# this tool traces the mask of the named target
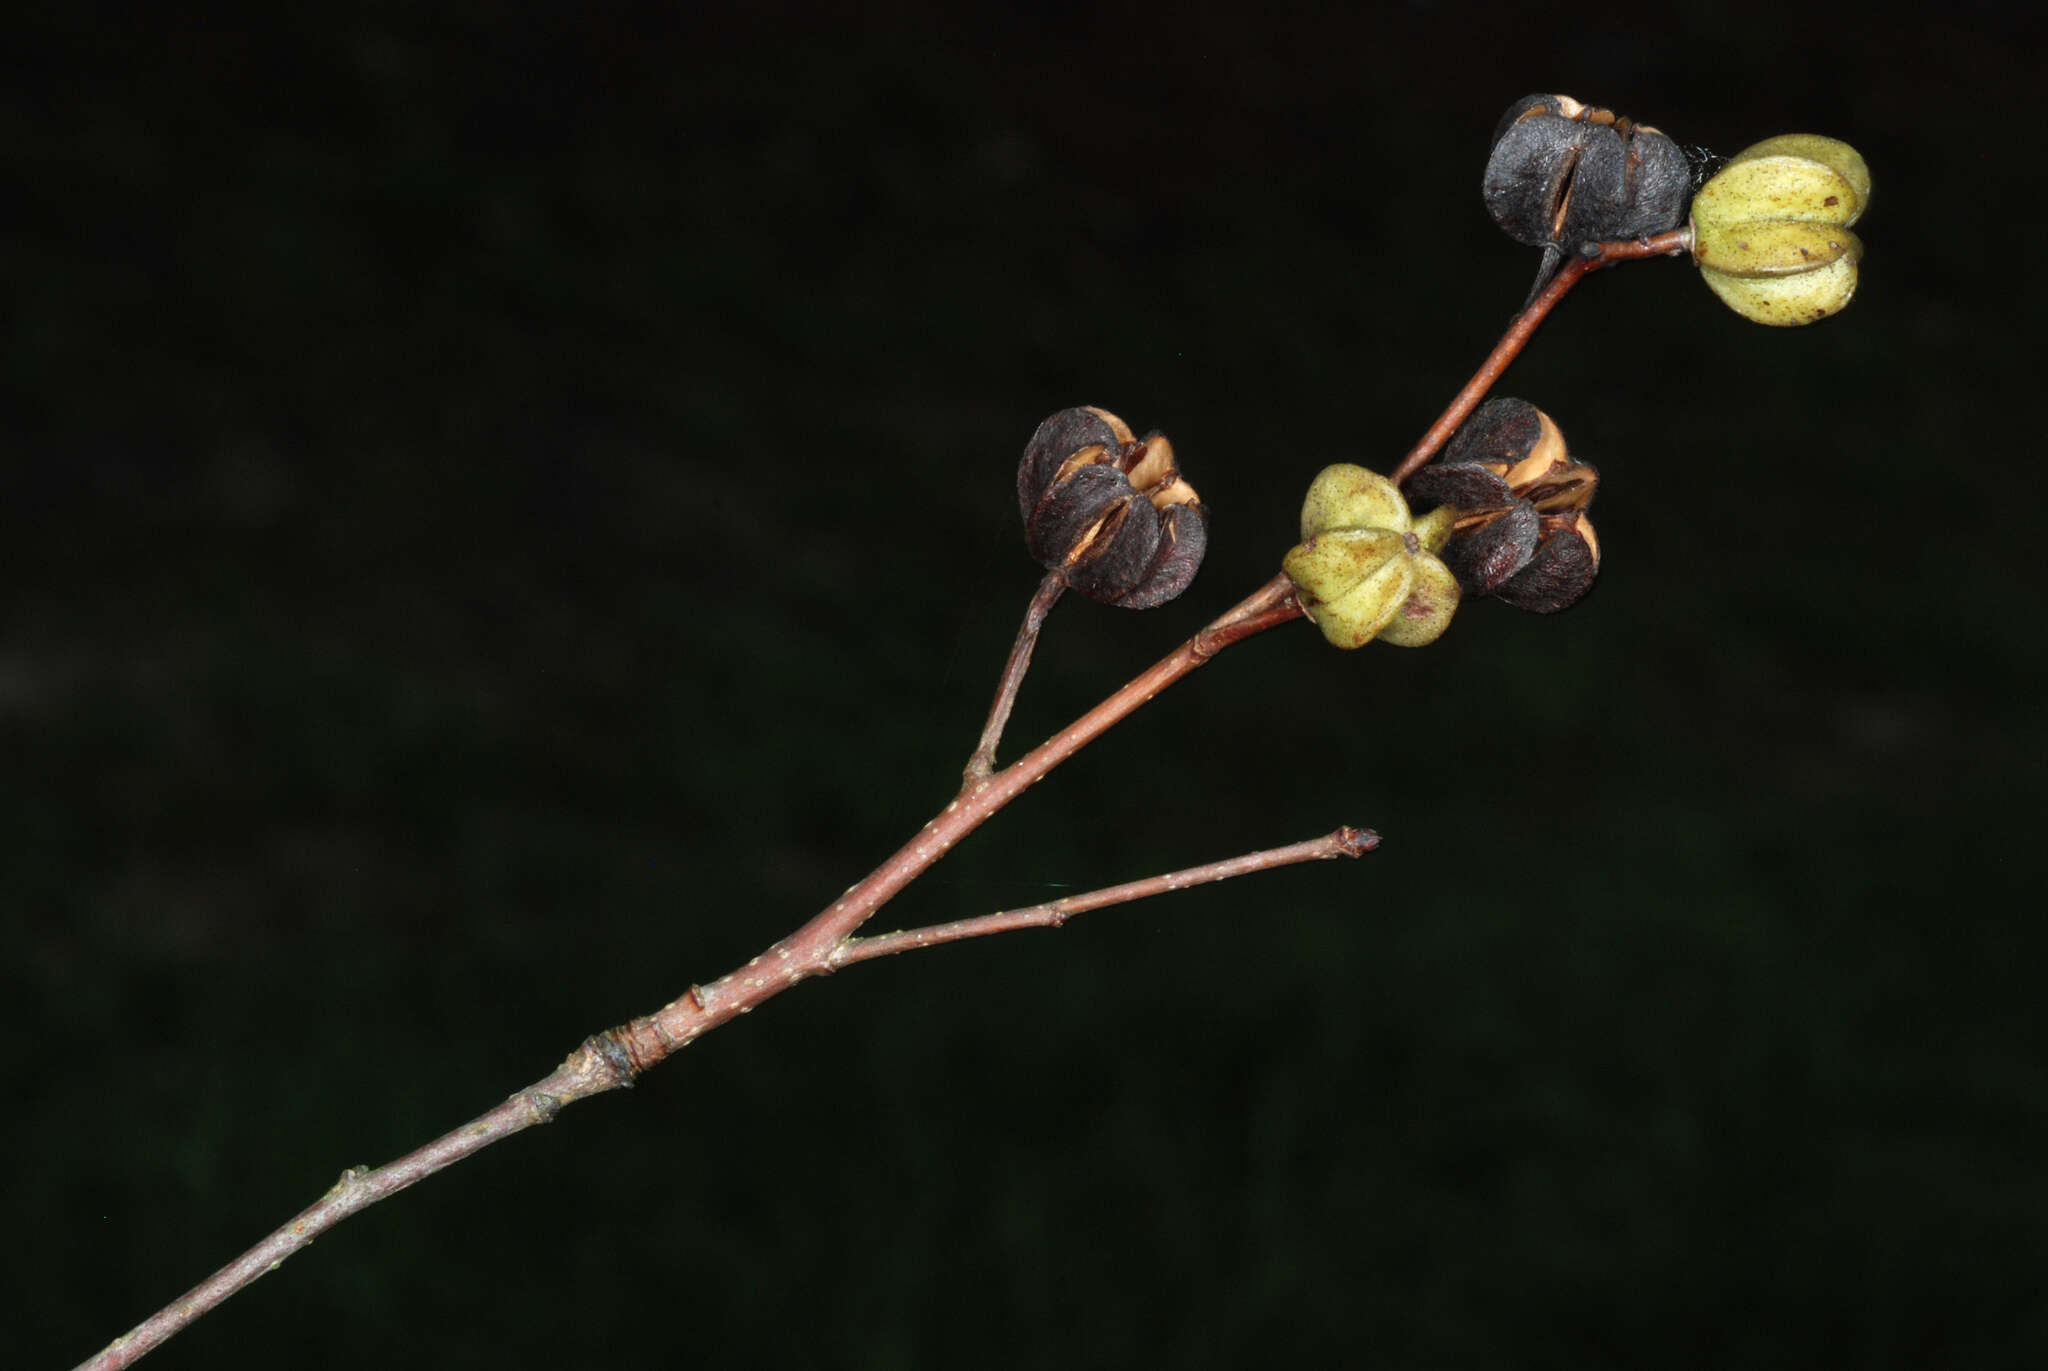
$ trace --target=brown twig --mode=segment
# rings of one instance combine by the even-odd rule
[[[1206,627],[1173,652],[1009,768],[994,771],[994,754],[1046,615],[1064,587],[1057,574],[1046,578],[1031,601],[960,793],[906,845],[809,922],[746,965],[705,986],[694,986],[661,1010],[585,1040],[553,1073],[463,1126],[381,1168],[350,1168],[322,1198],[219,1271],[81,1365],[99,1371],[130,1365],[349,1216],[509,1136],[553,1119],[566,1104],[633,1084],[636,1077],[697,1038],[809,977],[877,957],[1021,928],[1058,926],[1075,913],[1294,862],[1363,854],[1378,842],[1369,831],[1345,828],[1317,839],[1012,911],[867,938],[853,936],[872,914],[983,822],[1087,744],[1227,646],[1303,614],[1292,583],[1283,573]],[[1621,261],[1684,252],[1691,246],[1689,228],[1646,239],[1585,245],[1518,315],[1475,375],[1392,474],[1398,484],[1424,465],[1477,406],[1557,303],[1587,273]]]
[[[1066,588],[1064,569],[1048,572],[1030,602],[1002,674],[995,699],[977,747],[965,769],[965,781],[970,786],[994,773],[995,754],[1023,679],[1029,669],[1036,642],[1050,611]]]
[[[1256,852],[1027,907],[932,926],[850,939],[841,943],[829,959],[835,968],[918,949],[1023,929],[1060,927],[1073,915],[1292,864],[1343,857],[1357,858],[1379,846],[1377,833],[1346,826],[1320,838]]]
[[[346,1218],[507,1137],[553,1119],[562,1107],[579,1099],[632,1084],[631,1066],[599,1037],[588,1039],[549,1075],[479,1117],[380,1168],[352,1167],[318,1200],[253,1247],[79,1366],[104,1371],[127,1367],[281,1263]]]
[[[812,975],[830,974],[832,953],[885,903],[982,823],[1094,739],[1231,644],[1301,615],[1292,582],[1282,573],[1012,766],[967,786],[909,842],[807,924],[737,970],[649,1015],[610,1031],[637,1070],[645,1070],[699,1036]]]
[[[1536,297],[1515,317],[1485,361],[1433,425],[1393,471],[1390,479],[1400,485],[1430,460],[1472,412],[1522,350],[1542,321],[1583,276],[1603,267],[1624,261],[1689,252],[1692,232],[1688,226],[1648,238],[1585,244]]]
[[[381,1168],[351,1168],[321,1199],[225,1267],[79,1366],[81,1371],[112,1371],[136,1361],[351,1215],[535,1124],[550,1122],[568,1103],[632,1085],[636,1077],[690,1042],[809,977],[834,970],[834,954],[878,908],[988,818],[1104,732],[1231,644],[1301,615],[1291,580],[1281,574],[1008,769],[970,782],[915,838],[803,927],[739,969],[705,986],[694,986],[661,1010],[585,1040],[555,1071],[489,1112]]]

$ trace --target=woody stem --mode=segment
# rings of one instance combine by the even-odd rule
[[[892,857],[803,927],[743,966],[707,985],[693,986],[660,1010],[584,1040],[553,1072],[467,1124],[380,1168],[350,1168],[324,1196],[260,1242],[81,1365],[80,1371],[115,1371],[130,1365],[348,1217],[510,1136],[554,1119],[565,1105],[632,1085],[639,1075],[697,1038],[810,977],[829,973],[839,964],[896,949],[886,943],[849,956],[853,933],[873,912],[944,855],[954,843],[1101,734],[1229,645],[1302,615],[1292,581],[1280,574],[1011,767],[966,784],[953,802]],[[1322,839],[1073,898],[1064,914],[1153,893],[1152,883],[1191,883],[1322,856],[1357,855],[1375,842],[1367,830],[1343,829]],[[968,924],[927,930],[937,942],[999,930]],[[1055,920],[1057,902],[1027,916]]]
[[[1624,261],[1690,252],[1692,237],[1690,226],[1646,238],[1583,244],[1544,289],[1517,314],[1484,362],[1437,420],[1393,471],[1391,478],[1398,486],[1426,464],[1465,421],[1527,344],[1542,321],[1582,277],[1598,269]]]
[[[1052,607],[1066,588],[1065,572],[1057,570],[1047,573],[1030,602],[1000,679],[997,693],[978,744],[964,771],[965,783],[970,786],[994,773],[995,754],[1023,679],[1030,666],[1036,642]]]
[[[851,938],[841,943],[831,958],[834,968],[908,951],[1028,928],[1057,928],[1077,914],[1291,864],[1342,857],[1356,858],[1377,847],[1380,839],[1374,831],[1346,826],[1317,839],[1265,850],[1063,898],[1033,906],[890,933]]]

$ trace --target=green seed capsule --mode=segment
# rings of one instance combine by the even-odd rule
[[[1433,552],[1449,535],[1455,511],[1412,521],[1405,499],[1390,480],[1356,465],[1336,464],[1318,474],[1303,504],[1302,542],[1287,554],[1282,567],[1298,588],[1303,608],[1333,645],[1355,649],[1377,637],[1400,646],[1420,646],[1435,640],[1447,627],[1460,599],[1457,580]]]
[[[1828,267],[1846,256],[1852,265],[1862,257],[1861,242],[1849,229],[1829,224],[1794,220],[1754,220],[1731,224],[1710,222],[1696,229],[1694,254],[1696,262],[1723,275],[1747,278],[1788,276]]]
[[[1707,284],[1731,309],[1757,322],[1781,327],[1809,323],[1840,311],[1855,294],[1863,244],[1848,228],[1867,208],[1871,187],[1867,164],[1848,144],[1814,135],[1782,135],[1738,153],[1693,199],[1693,254]]]
[[[1724,171],[1748,162],[1782,156],[1821,163],[1844,179],[1855,196],[1855,203],[1843,223],[1853,223],[1868,209],[1873,184],[1867,164],[1858,151],[1845,142],[1815,134],[1787,134],[1768,138],[1741,151],[1724,166]]]
[[[1411,515],[1401,491],[1385,477],[1354,464],[1334,464],[1321,471],[1311,485],[1302,507],[1301,536],[1306,541],[1331,528],[1382,528],[1408,531]]]
[[[1844,258],[1818,271],[1794,276],[1745,278],[1703,269],[1701,278],[1728,307],[1752,321],[1773,326],[1796,326],[1816,322],[1841,311],[1853,298],[1859,281],[1855,259]]]
[[[1434,641],[1445,632],[1460,602],[1461,590],[1454,574],[1436,557],[1426,553],[1409,559],[1415,568],[1411,587],[1394,614],[1378,632],[1378,640],[1397,646],[1422,646]]]

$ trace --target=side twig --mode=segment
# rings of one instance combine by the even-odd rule
[[[1066,588],[1064,569],[1047,573],[1030,602],[1002,674],[995,699],[977,747],[965,769],[965,780],[969,787],[993,773],[995,755],[1023,679],[1029,669],[1037,640],[1048,615]]]
[[[1023,929],[1060,927],[1073,915],[1292,864],[1343,857],[1357,858],[1379,846],[1377,833],[1346,826],[1320,838],[1159,875],[1027,907],[931,926],[845,940],[830,957],[834,968],[914,950]]]

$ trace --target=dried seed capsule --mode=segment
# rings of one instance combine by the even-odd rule
[[[1502,396],[1482,404],[1446,445],[1438,460],[1418,471],[1408,484],[1411,495],[1441,505],[1434,515],[1449,515],[1452,530],[1440,556],[1467,595],[1493,595],[1523,609],[1547,613],[1570,607],[1591,587],[1599,566],[1598,542],[1585,512],[1597,489],[1598,471],[1570,457],[1562,435],[1550,417],[1526,401]]]
[[[1526,501],[1516,501],[1497,517],[1476,522],[1450,541],[1441,555],[1465,593],[1477,596],[1494,594],[1533,561],[1538,547],[1541,519]]]
[[[1545,249],[1532,298],[1554,272],[1565,254],[1583,243],[1642,237],[1672,229],[1683,219],[1690,188],[1690,168],[1681,149],[1660,131],[1561,95],[1533,95],[1512,105],[1498,126],[1482,183],[1482,195],[1493,218],[1513,240]]]
[[[1046,569],[1062,573],[1070,587],[1093,599],[1130,608],[1149,608],[1178,596],[1191,583],[1206,550],[1206,509],[1178,471],[1171,443],[1157,431],[1138,439],[1120,418],[1100,408],[1084,407],[1060,411],[1042,422],[1028,443],[1018,469],[1018,493],[1028,552]]]
[[[1599,548],[1590,523],[1582,514],[1541,519],[1536,549],[1526,565],[1493,592],[1494,596],[1520,609],[1541,613],[1554,613],[1570,607],[1583,597],[1595,580],[1599,565]]]
[[[1282,567],[1298,588],[1304,609],[1332,644],[1350,650],[1376,638],[1398,646],[1423,646],[1444,633],[1460,601],[1458,582],[1434,554],[1452,527],[1448,517],[1412,521],[1404,496],[1388,479],[1353,464],[1325,467],[1312,484],[1303,506],[1301,543],[1288,553]]]
[[[1755,145],[1734,156],[1701,190],[1692,207],[1693,255],[1708,286],[1735,311],[1754,321],[1777,327],[1812,323],[1844,308],[1855,293],[1863,244],[1847,227],[1860,217],[1870,198],[1871,181],[1865,160],[1848,144],[1814,135],[1783,135]]]

